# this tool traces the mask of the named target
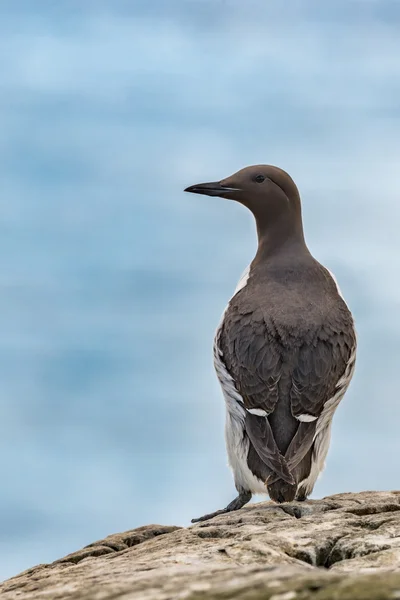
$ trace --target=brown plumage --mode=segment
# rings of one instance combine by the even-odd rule
[[[188,191],[234,199],[249,208],[255,216],[259,243],[257,253],[244,279],[228,305],[215,339],[215,364],[227,405],[227,448],[239,495],[224,511],[239,509],[255,493],[265,489],[273,501],[280,502],[303,499],[311,492],[328,450],[331,421],[335,410],[348,386],[354,370],[356,341],[352,316],[330,272],[313,258],[304,241],[299,193],[293,181],[284,171],[274,167],[263,165],[244,169],[222,182],[192,186]]]

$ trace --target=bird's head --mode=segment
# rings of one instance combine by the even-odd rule
[[[183,191],[212,196],[216,196],[237,201],[251,210],[256,218],[257,222],[271,225],[281,218],[288,218],[292,215],[301,214],[300,199],[298,189],[290,176],[280,168],[269,165],[257,165],[244,168],[232,175],[219,181],[192,185]]]

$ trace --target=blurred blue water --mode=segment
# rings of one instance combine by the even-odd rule
[[[36,563],[50,561],[106,535],[152,522],[186,524],[191,517],[220,507],[233,498],[234,488],[226,463],[223,435],[223,404],[210,361],[212,337],[224,306],[256,246],[252,218],[242,207],[216,199],[189,197],[181,189],[197,181],[219,179],[250,163],[275,163],[291,172],[302,192],[307,239],[314,254],[334,271],[358,321],[359,355],[356,378],[336,418],[327,468],[314,491],[316,496],[343,491],[398,488],[399,436],[398,367],[400,356],[399,205],[400,187],[400,5],[388,0],[265,3],[261,0],[182,0],[145,2],[121,0],[3,1],[0,6],[0,177],[0,476],[0,578],[4,578]]]

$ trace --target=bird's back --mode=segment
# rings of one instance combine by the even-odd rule
[[[312,430],[316,425],[307,427],[320,416],[326,401],[333,397],[338,382],[345,371],[355,343],[355,337],[351,314],[329,272],[310,256],[285,264],[253,265],[245,286],[237,292],[230,302],[219,331],[218,344],[226,368],[233,379],[247,412],[247,419],[253,419],[255,428],[257,419],[266,416],[279,452],[284,456],[290,451],[300,423],[309,422],[302,428]]]

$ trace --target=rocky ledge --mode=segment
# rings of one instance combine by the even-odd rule
[[[277,506],[268,501],[248,506],[239,511],[187,528],[151,525],[108,537],[51,564],[34,567],[0,585],[0,597],[5,600],[73,600],[228,600],[232,599],[251,600],[400,600],[400,492],[365,492],[334,495],[323,499]]]

